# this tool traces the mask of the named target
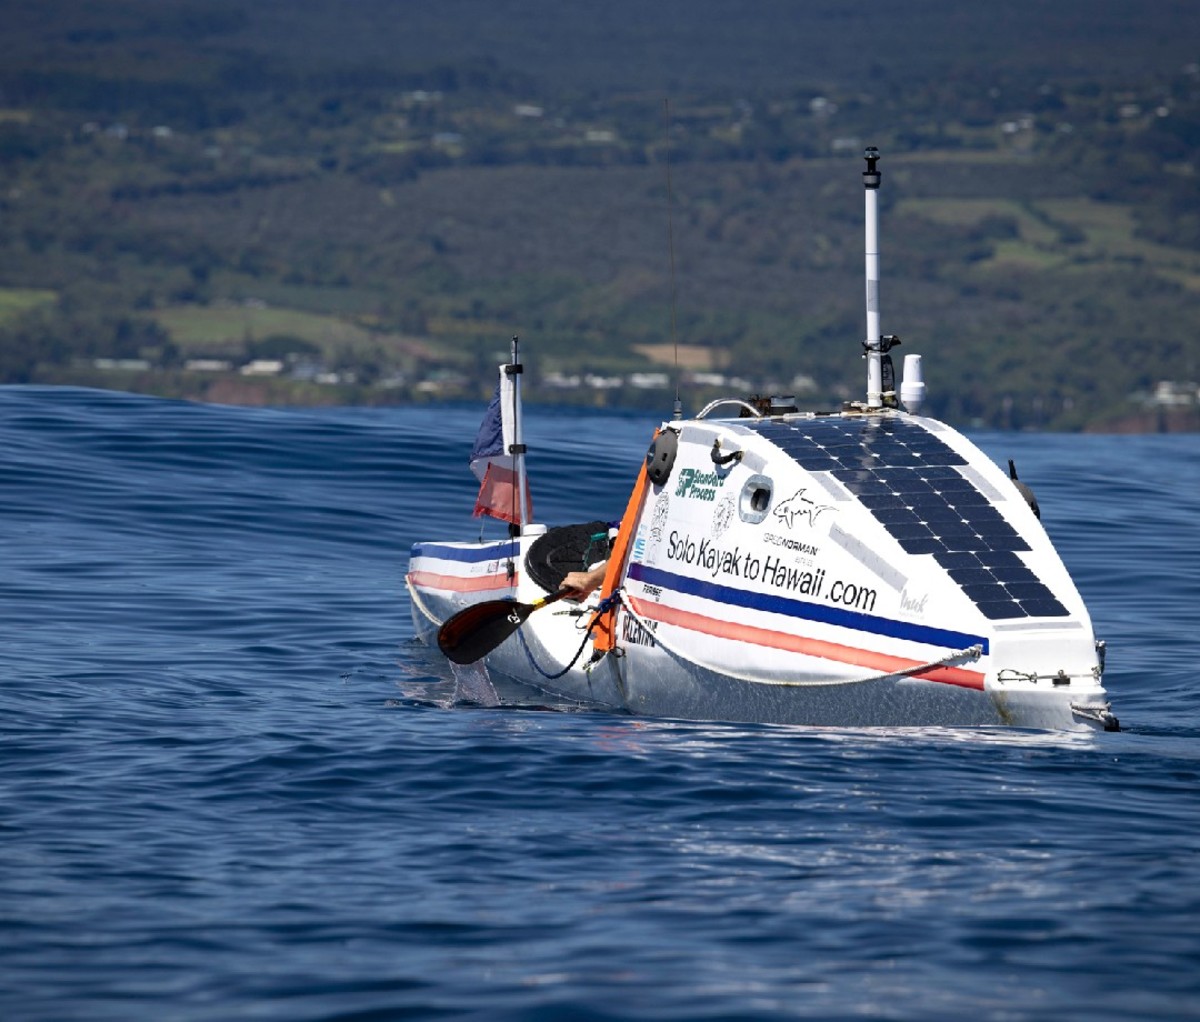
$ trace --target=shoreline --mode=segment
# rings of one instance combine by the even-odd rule
[[[208,404],[262,408],[385,407],[409,407],[454,402],[479,402],[482,409],[490,396],[485,386],[473,391],[460,389],[444,392],[413,393],[413,388],[317,385],[288,379],[220,376],[196,381],[177,373],[115,372],[100,379],[94,371],[43,373],[27,381],[4,381],[0,386],[50,386],[77,387]],[[1083,423],[1077,430],[1047,427],[1014,429],[991,423],[958,423],[947,419],[948,424],[963,430],[989,430],[998,432],[1110,435],[1200,434],[1200,404],[1189,406],[1138,408],[1123,415]],[[564,392],[555,392],[552,400],[532,388],[526,391],[526,402],[529,406],[600,409],[665,414],[671,398],[633,402],[620,400],[610,401],[611,391],[579,391],[574,401]],[[702,403],[713,396],[706,392],[696,400]]]

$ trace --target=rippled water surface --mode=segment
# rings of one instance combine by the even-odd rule
[[[764,1019],[777,1018],[1180,1019],[1200,1016],[1200,641],[1200,437],[977,436],[995,459],[1015,458],[1110,650],[1107,683],[1123,733],[1071,735],[1012,730],[841,730],[652,720],[545,705],[529,694],[502,693],[500,706],[413,641],[403,577],[412,541],[479,536],[467,457],[481,408],[279,411],[202,406],[81,390],[0,387],[0,1016],[9,1019]],[[619,516],[654,423],[649,418],[529,410],[527,419],[535,509],[550,524]]]

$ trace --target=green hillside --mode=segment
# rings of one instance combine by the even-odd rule
[[[1016,428],[1196,428],[1200,346],[1191,333],[1200,308],[1200,65],[1200,8],[1165,2],[1154,19],[1132,3],[1014,3],[1001,12],[934,1],[873,8],[764,2],[748,10],[714,2],[574,6],[458,0],[439,5],[109,0],[99,3],[18,0],[0,46],[0,381],[81,383],[216,400],[272,402],[380,402],[480,396],[513,333],[523,337],[532,399],[668,407],[677,375],[689,407],[727,391],[795,390],[816,406],[862,396],[862,146],[883,150],[883,327],[925,358],[931,411],[956,422]],[[1175,394],[1168,418],[1151,394]]]

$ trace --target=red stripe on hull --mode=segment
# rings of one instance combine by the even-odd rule
[[[442,574],[424,571],[412,571],[407,576],[408,582],[415,587],[435,589],[454,592],[474,592],[516,588],[516,576],[511,581],[507,574],[498,574],[468,577]]]
[[[919,666],[922,662],[779,631],[710,618],[700,614],[628,597],[633,608],[640,616],[705,634],[859,666],[888,674],[898,673]],[[950,667],[938,667],[916,673],[911,677],[983,691],[984,675],[979,672]]]

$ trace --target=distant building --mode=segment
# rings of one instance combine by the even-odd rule
[[[117,370],[134,371],[145,371],[151,368],[150,360],[139,358],[101,358],[93,359],[93,368],[109,371]]]
[[[1177,407],[1186,407],[1197,403],[1200,399],[1200,386],[1194,381],[1159,381],[1155,388],[1152,400],[1155,405]]]
[[[251,376],[272,376],[282,374],[284,367],[284,361],[276,359],[255,359],[241,367],[239,371],[242,375]]]

